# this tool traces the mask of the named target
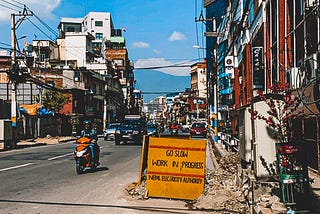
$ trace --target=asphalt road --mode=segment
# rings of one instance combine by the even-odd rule
[[[98,142],[101,148],[100,160],[101,164],[96,171],[90,171],[81,175],[76,174],[73,156],[73,152],[75,145],[71,142],[60,144],[27,148],[19,150],[11,150],[0,153],[0,213],[27,214],[32,213],[80,213],[161,213],[196,213],[187,209],[185,201],[179,200],[157,199],[151,198],[147,200],[137,200],[128,195],[126,191],[127,187],[138,180],[139,168],[141,149],[141,145],[127,144],[115,145],[113,141],[105,141],[100,138]]]
[[[100,139],[99,143],[101,147],[101,164],[96,171],[89,171],[85,174],[81,175],[77,175],[75,169],[75,165],[72,153],[75,146],[72,142],[54,145],[29,148],[18,150],[14,150],[0,153],[0,213],[68,213],[76,211],[81,211],[77,213],[96,213],[93,209],[107,208],[113,210],[118,209],[111,204],[118,204],[117,194],[123,194],[126,185],[137,180],[140,158],[141,146],[132,144],[115,146],[113,141],[106,142]]]

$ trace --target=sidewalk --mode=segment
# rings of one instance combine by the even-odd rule
[[[320,174],[319,174],[314,171],[310,169],[309,170],[309,178],[311,182],[310,183],[311,196],[313,211],[312,213],[320,213]],[[212,136],[209,136],[207,141],[211,141],[212,143],[212,149],[214,153],[217,157],[223,157],[229,153],[225,148],[225,146],[219,141],[215,143],[212,142],[213,141]],[[266,212],[261,212],[264,213]]]
[[[50,137],[32,139],[20,140],[17,144],[16,148],[13,149],[17,149],[20,149],[28,147],[38,146],[49,145],[57,144],[66,142],[71,141],[76,139],[76,137],[70,136],[60,136],[54,137],[48,136]],[[4,148],[4,143],[0,143],[0,152],[3,151],[7,151],[12,150],[12,149],[6,150]]]

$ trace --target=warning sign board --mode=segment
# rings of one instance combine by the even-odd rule
[[[204,180],[206,164],[206,140],[179,139],[171,138],[154,138],[150,137],[149,142],[146,186],[149,196],[170,198],[187,199],[192,200],[197,198],[203,193],[204,187]]]

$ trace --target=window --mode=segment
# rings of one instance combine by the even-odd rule
[[[74,71],[74,82],[80,82],[80,72],[78,71]]]
[[[95,21],[95,26],[98,27],[102,27],[103,26],[103,22],[101,21]]]
[[[124,66],[124,61],[121,59],[113,59],[114,63],[118,66]]]
[[[40,62],[44,62],[46,57],[46,55],[42,53],[40,55],[40,60],[39,58]]]
[[[102,40],[103,38],[103,33],[96,33],[95,39],[96,38],[98,40]]]

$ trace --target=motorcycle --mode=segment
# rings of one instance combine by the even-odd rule
[[[172,127],[170,131],[171,133],[171,135],[178,135],[178,132],[179,128],[173,127]]]
[[[74,157],[76,164],[76,170],[77,174],[83,174],[85,169],[85,168],[96,169],[99,164],[98,160],[94,160],[91,156],[91,151],[90,147],[89,147],[92,142],[90,138],[86,137],[82,137],[78,139],[77,139],[75,143],[77,144],[76,148],[74,152]]]

